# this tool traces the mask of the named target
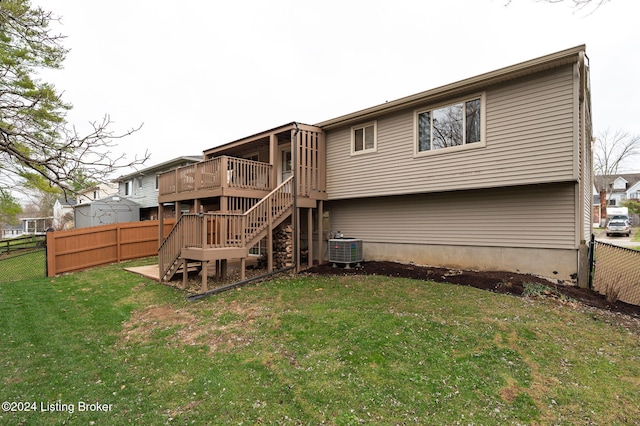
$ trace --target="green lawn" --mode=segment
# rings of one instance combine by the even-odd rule
[[[231,291],[190,304],[183,293],[121,270],[125,263],[69,275],[0,284],[0,309],[1,399],[23,410],[0,412],[0,424],[339,424],[546,424],[632,424],[640,419],[640,335],[637,328],[626,329],[612,320],[612,316],[545,299],[523,299],[459,286],[385,277],[287,277]],[[89,403],[108,411],[78,411]],[[24,411],[25,402],[36,411]]]

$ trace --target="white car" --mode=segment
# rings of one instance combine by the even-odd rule
[[[609,220],[612,221],[617,221],[621,220],[625,221],[630,227],[632,225],[630,217],[626,215],[612,215]]]
[[[606,227],[606,236],[617,235],[621,235],[630,236],[631,230],[628,222],[624,220],[619,219],[616,219],[609,221]]]

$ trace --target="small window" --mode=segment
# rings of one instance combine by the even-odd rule
[[[132,190],[133,182],[134,181],[130,180],[126,182],[125,183],[125,195],[132,195]]]
[[[352,138],[351,148],[352,154],[376,151],[377,147],[377,128],[376,121],[372,123],[368,123],[364,125],[351,127],[351,140]]]
[[[155,190],[158,190],[159,188],[159,175],[156,175],[155,178]]]
[[[138,188],[142,189],[143,187],[143,179],[142,177],[138,177],[137,179],[138,183]]]
[[[470,99],[428,110],[416,111],[415,121],[416,125],[416,150],[418,154],[444,149],[474,144],[482,147],[483,137],[484,116],[482,96]]]

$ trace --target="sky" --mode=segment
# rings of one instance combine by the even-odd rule
[[[119,141],[112,155],[126,154],[128,161],[148,151],[151,155],[145,166],[158,164],[182,155],[200,155],[204,150],[294,121],[313,124],[585,43],[590,61],[594,134],[610,128],[640,135],[639,105],[640,33],[638,0],[612,0],[598,8],[574,9],[569,2],[554,4],[533,0],[487,0],[337,0],[307,1],[303,0],[237,1],[192,0],[181,2],[161,0],[31,0],[62,19],[52,25],[53,32],[65,34],[64,46],[70,50],[61,70],[41,72],[41,78],[53,84],[74,107],[67,119],[81,131],[108,114],[116,133],[143,125],[139,131]],[[626,168],[640,171],[640,161],[632,161]],[[122,170],[117,175],[133,171]]]

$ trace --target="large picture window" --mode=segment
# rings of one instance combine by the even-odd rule
[[[417,153],[426,152],[481,142],[483,137],[482,124],[482,98],[478,97],[430,110],[416,111],[417,139]]]
[[[368,123],[364,125],[352,127],[351,135],[352,143],[352,153],[359,153],[375,151],[377,147],[376,122]]]

